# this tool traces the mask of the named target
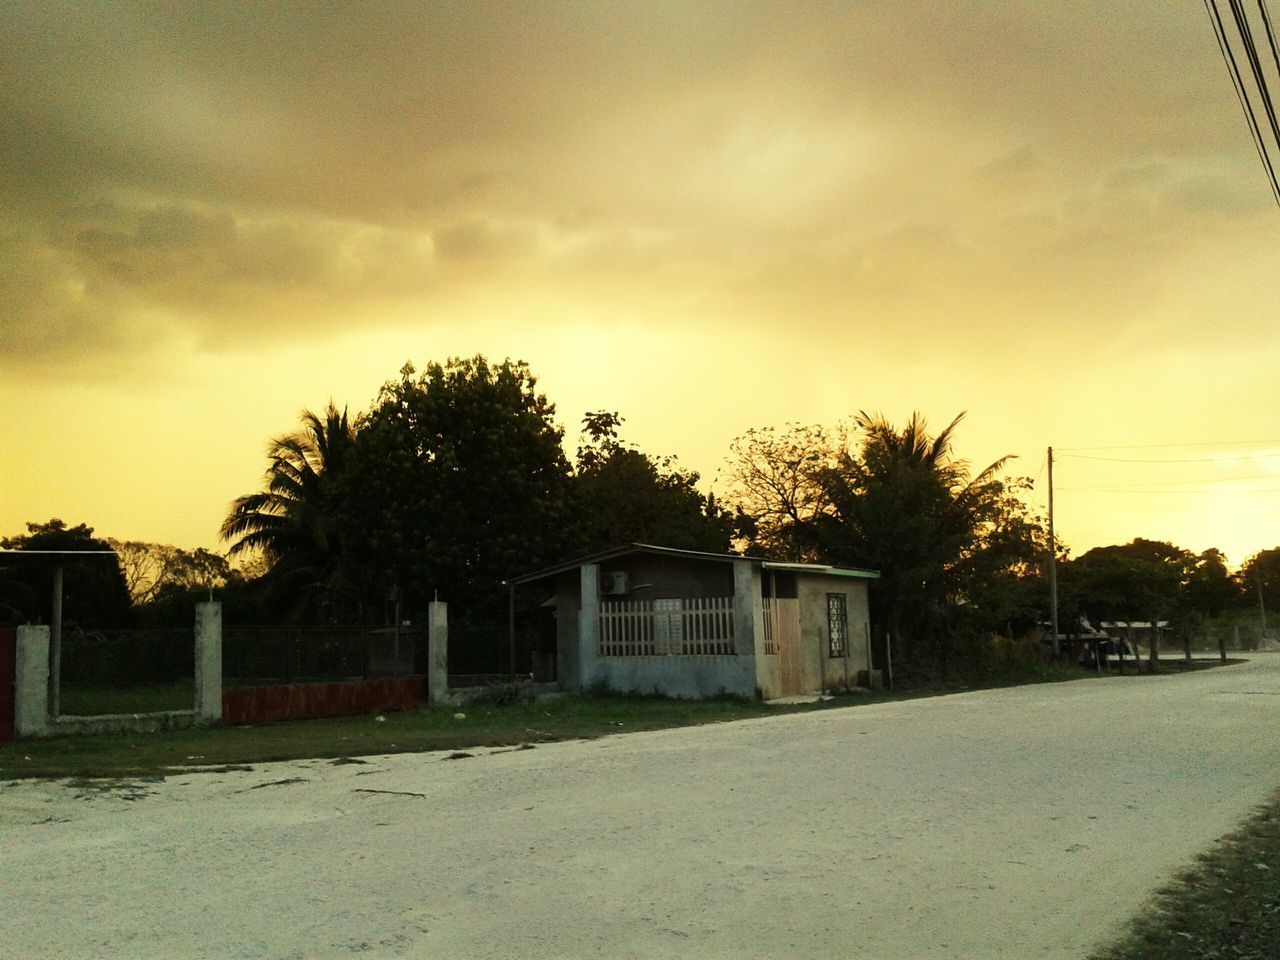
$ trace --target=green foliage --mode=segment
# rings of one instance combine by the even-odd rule
[[[617,430],[624,420],[618,413],[601,411],[587,414],[583,420],[583,438],[577,452],[573,484],[573,510],[576,526],[576,553],[588,554],[630,542],[639,542],[707,552],[728,552],[733,531],[733,518],[696,488],[700,474],[680,468],[673,457],[654,458],[618,441]]]
[[[267,603],[286,615],[324,620],[342,619],[350,614],[352,592],[342,578],[339,560],[343,552],[339,532],[342,508],[337,492],[356,437],[346,414],[330,402],[322,416],[306,410],[301,414],[302,430],[270,440],[268,447],[269,465],[264,477],[264,490],[237,498],[221,527],[220,536],[231,543],[228,557],[259,553],[270,566],[265,581]]]
[[[115,556],[93,555],[80,558],[59,558],[51,556],[39,562],[27,561],[0,570],[0,621],[25,622],[48,622],[51,616],[53,571],[60,561],[64,569],[63,594],[63,621],[94,627],[113,627],[125,625],[130,617],[129,593],[119,562]],[[94,537],[94,529],[82,523],[72,527],[56,517],[45,523],[27,523],[27,534],[0,539],[0,547],[24,551],[108,551],[112,549],[107,541]]]
[[[1248,559],[1241,567],[1235,579],[1243,603],[1257,607],[1260,596],[1268,613],[1269,623],[1280,622],[1280,546],[1260,551]]]
[[[1034,622],[1044,594],[1039,561],[1048,544],[1042,525],[1021,500],[1030,483],[999,478],[1007,457],[971,477],[966,464],[952,455],[952,441],[960,416],[934,437],[918,413],[900,430],[881,417],[862,413],[853,419],[853,436],[793,424],[784,432],[758,429],[737,440],[734,447],[734,490],[740,508],[758,521],[754,546],[782,557],[870,567],[882,573],[871,591],[876,636],[892,632],[898,668],[926,679],[980,662],[986,635],[994,631],[1026,630]]]
[[[1169,543],[1138,538],[1128,544],[1093,548],[1063,568],[1061,586],[1066,602],[1063,606],[1097,620],[1148,620],[1173,617],[1180,608],[1184,585],[1195,568],[1196,558],[1188,552]]]
[[[570,474],[552,404],[535,389],[537,383],[527,364],[508,360],[494,366],[479,356],[429,364],[421,376],[407,363],[399,379],[385,383],[372,410],[360,418],[352,463],[343,475],[340,537],[344,545],[343,570],[371,604],[397,590],[402,612],[420,617],[434,596],[450,602],[453,669],[492,669],[505,646],[506,601],[502,581],[514,574],[562,559],[572,544],[569,523]]]

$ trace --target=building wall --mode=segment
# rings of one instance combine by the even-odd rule
[[[653,693],[686,698],[703,698],[724,693],[748,697],[756,695],[755,656],[758,611],[751,602],[758,587],[758,571],[753,579],[750,561],[699,560],[651,555],[634,555],[600,563],[598,573],[625,571],[634,590],[624,599],[735,597],[735,568],[743,582],[741,609],[735,609],[734,632],[736,655],[727,656],[692,656],[676,655],[629,657],[601,657],[589,646],[598,640],[579,629],[571,641],[577,654],[560,660],[564,689],[588,689],[597,683],[622,692]],[[557,605],[565,604],[569,580],[561,578],[557,585]],[[592,578],[575,571],[566,575],[576,586]],[[574,615],[580,611],[581,586],[577,586]],[[561,646],[571,640],[561,632]],[[572,677],[563,670],[577,668]]]
[[[855,684],[858,671],[867,669],[867,627],[869,616],[867,580],[822,574],[800,573],[798,577],[798,595],[800,600],[803,674],[806,691],[838,690]],[[848,626],[848,657],[830,657],[827,597],[829,593],[844,594]]]
[[[637,554],[607,561],[599,565],[601,572],[627,572],[632,591],[625,599],[640,600],[681,597],[686,598],[725,597],[734,595],[733,563],[729,561],[701,560],[656,555]]]

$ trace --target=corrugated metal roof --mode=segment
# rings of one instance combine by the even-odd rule
[[[597,563],[637,553],[642,553],[721,562],[745,560],[760,564],[762,568],[872,579],[878,579],[880,575],[878,571],[860,568],[818,564],[790,563],[737,554],[724,554],[680,549],[640,543],[632,543],[508,579],[505,584],[517,585],[551,577],[587,564]]]

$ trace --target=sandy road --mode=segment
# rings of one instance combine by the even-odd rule
[[[318,761],[263,765],[250,773],[182,775],[127,791],[87,792],[60,784],[0,784],[0,958],[149,957],[669,957],[1079,958],[1129,916],[1168,873],[1231,827],[1280,783],[1280,656],[1261,655],[1248,664],[1183,677],[1044,685],[490,753],[448,762],[439,754],[380,757],[347,766]]]

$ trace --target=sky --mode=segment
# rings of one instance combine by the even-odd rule
[[[977,468],[1010,453],[1044,509],[1046,447],[1055,447],[1056,527],[1073,552],[1142,537],[1225,551],[1233,565],[1280,540],[1280,220],[1204,10],[1193,0],[854,3],[558,2],[229,4],[15,3],[0,5],[0,112],[0,406],[0,535],[55,516],[117,538],[212,547],[230,501],[259,487],[267,442],[331,399],[358,412],[402,366],[479,353],[528,361],[557,409],[571,451],[584,411],[621,411],[625,438],[654,454],[674,454],[718,491],[731,439],[753,427],[791,422],[834,424],[863,409],[901,422],[918,409],[938,428],[965,410],[956,450]]]

